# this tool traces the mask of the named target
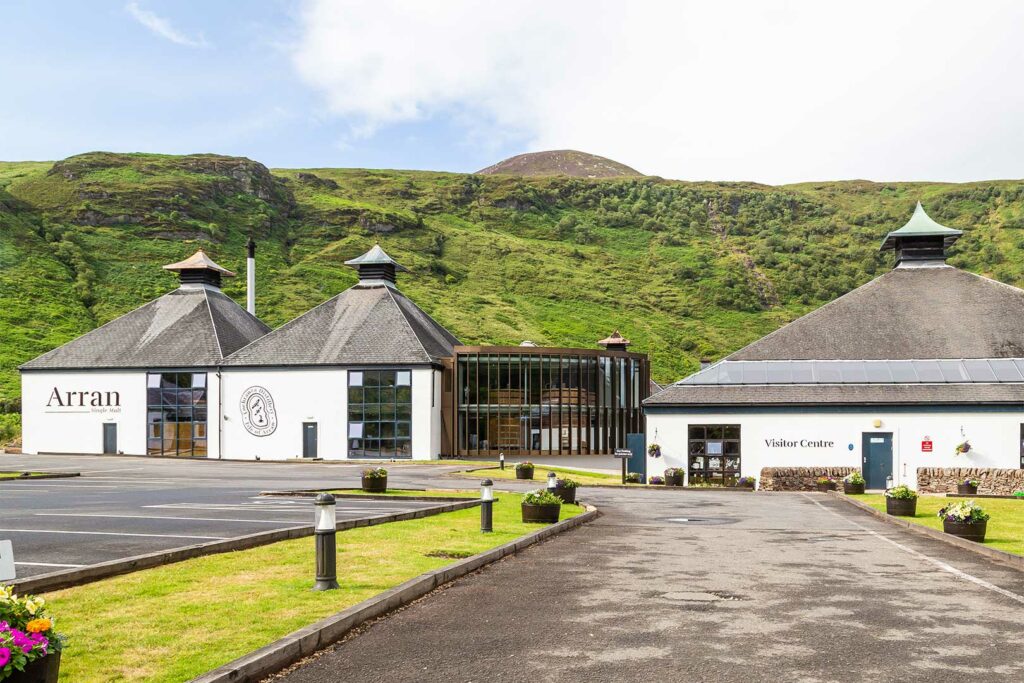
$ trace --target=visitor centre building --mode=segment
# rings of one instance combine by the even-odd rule
[[[647,473],[656,475],[669,466],[686,469],[688,483],[727,483],[741,476],[759,477],[763,467],[861,467],[869,488],[884,488],[888,481],[916,486],[917,467],[1024,468],[1024,291],[947,265],[947,250],[962,233],[934,222],[919,204],[908,224],[887,235],[880,248],[895,252],[894,269],[646,399],[647,442],[660,457],[647,456]]]

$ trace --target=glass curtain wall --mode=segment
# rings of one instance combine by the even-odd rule
[[[166,455],[186,457],[205,457],[207,453],[207,431],[208,419],[207,396],[207,374],[184,372],[147,373],[147,452],[152,455]]]
[[[348,374],[348,457],[383,458],[411,458],[411,413],[412,403],[411,370],[351,370]]]
[[[462,456],[504,454],[510,457],[538,454],[551,455],[609,454],[617,448],[625,448],[626,434],[644,431],[640,403],[647,396],[649,376],[646,357],[640,354],[604,354],[597,352],[545,349],[528,351],[523,346],[466,352],[455,351],[454,450]]]

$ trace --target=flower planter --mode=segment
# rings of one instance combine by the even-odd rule
[[[753,490],[755,486],[753,482],[749,482],[741,483],[737,482],[735,485],[736,488],[744,489]]]
[[[534,468],[517,468],[515,472],[516,472],[516,479],[527,480],[532,480],[534,475]]]
[[[958,495],[975,495],[978,491],[978,487],[974,485],[966,484],[957,484],[957,491]]]
[[[560,510],[561,504],[533,505],[525,503],[521,503],[522,519],[523,523],[555,523],[559,521]]]
[[[10,677],[6,679],[5,683],[57,683],[61,656],[61,652],[55,652],[45,657],[27,665],[22,673],[15,671]]]
[[[859,495],[865,493],[865,483],[854,484],[852,483],[844,482],[843,486],[844,494],[849,495]]]
[[[553,494],[561,499],[565,504],[574,504],[576,499],[576,494],[577,488],[575,487],[569,488],[557,487],[552,490]]]
[[[912,517],[916,515],[916,509],[917,499],[902,499],[886,498],[886,513],[893,516],[908,516]]]
[[[943,528],[945,533],[980,543],[984,541],[986,532],[987,521],[968,523],[951,521],[947,519],[943,519]]]
[[[822,484],[820,483],[816,484],[818,492],[826,492],[831,491],[836,489],[836,484],[833,482],[826,484]]]
[[[665,476],[665,486],[684,486],[684,474],[681,472],[677,472],[670,476]]]
[[[361,487],[364,492],[379,493],[385,493],[387,489],[387,477],[372,477],[361,476]]]

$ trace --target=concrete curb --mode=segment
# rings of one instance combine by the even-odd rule
[[[82,476],[79,472],[63,472],[61,473],[42,473],[35,475],[13,478],[8,478],[0,479],[0,483],[16,481],[22,481],[48,479],[69,478]],[[21,472],[17,470],[5,471],[2,473]]]
[[[886,514],[860,501],[855,500],[839,492],[829,492],[829,496],[837,498],[861,511],[872,515],[884,522],[910,531],[919,535],[928,537],[963,549],[996,561],[1020,571],[1024,571],[1024,556],[1017,555],[996,549],[976,542],[963,539],[901,518]]]
[[[332,493],[335,499],[369,500],[429,502],[454,502],[465,501],[475,499],[464,496],[400,496],[381,494],[350,494]],[[312,498],[326,489],[305,489],[303,490],[281,491],[261,491],[258,495],[269,497],[307,497]]]
[[[650,485],[636,484],[632,485],[612,484],[581,484],[580,487],[593,488],[621,489],[626,490],[662,490],[667,491],[678,490],[676,491],[713,492],[753,493],[754,489],[731,487],[700,487],[678,486]]]
[[[342,639],[347,632],[365,622],[384,615],[425,595],[440,586],[552,536],[569,530],[595,519],[599,513],[595,507],[586,505],[586,512],[524,536],[506,544],[442,568],[425,573],[378,595],[290,634],[264,647],[194,679],[190,683],[255,683],[320,650]]]
[[[312,536],[314,531],[312,524],[250,534],[230,539],[214,541],[115,560],[79,568],[59,571],[25,578],[9,583],[20,593],[39,593],[86,584],[114,576],[165,565],[204,556],[248,549],[286,540]],[[340,521],[336,524],[338,531],[427,517],[480,505],[479,498],[455,503],[448,503],[412,511]]]

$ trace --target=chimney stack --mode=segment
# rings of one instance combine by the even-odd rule
[[[247,310],[250,315],[256,316],[255,293],[255,260],[256,244],[250,236],[247,243],[247,286],[246,290],[247,300]]]

